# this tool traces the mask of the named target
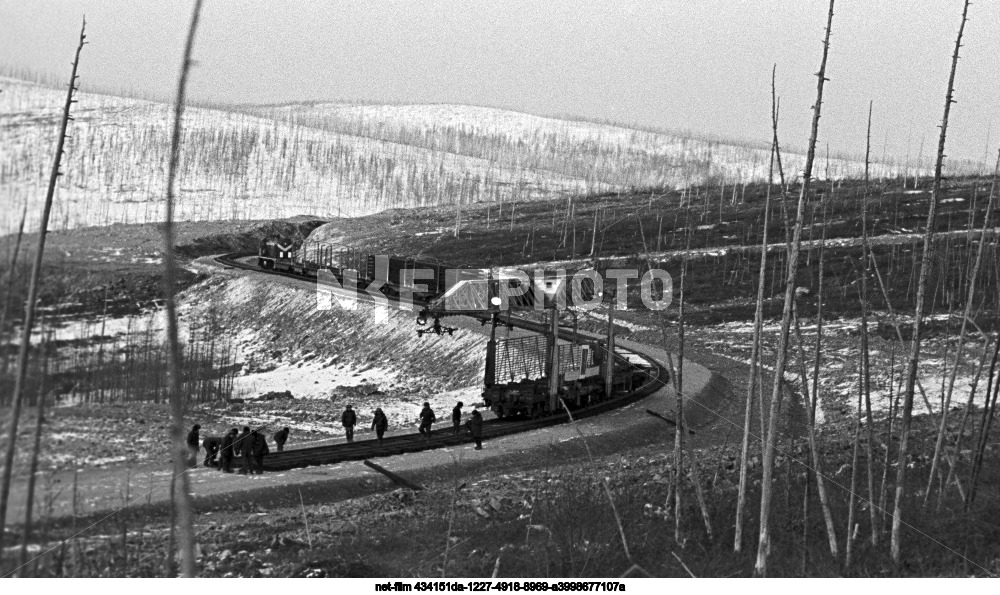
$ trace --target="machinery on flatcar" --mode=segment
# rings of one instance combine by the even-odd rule
[[[560,332],[559,318],[561,309],[572,305],[572,296],[566,296],[567,277],[536,276],[532,279],[520,274],[505,277],[503,271],[485,278],[463,280],[449,287],[446,293],[430,302],[417,318],[417,325],[426,325],[432,317],[437,328],[441,317],[456,315],[473,315],[492,325],[487,347],[482,401],[499,417],[520,415],[531,418],[555,413],[565,407],[584,408],[630,391],[646,382],[650,372],[648,368],[631,362],[615,353],[613,325],[609,325],[607,340],[584,339],[577,333],[575,311],[567,310],[573,317],[572,341],[565,340],[565,331]],[[531,310],[544,312],[548,322],[538,325],[539,334],[497,340],[496,329],[502,322],[502,312]],[[591,300],[598,290],[592,285],[579,292],[584,300]]]

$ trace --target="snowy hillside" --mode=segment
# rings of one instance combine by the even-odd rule
[[[306,213],[322,216],[356,216],[394,208],[486,202],[520,202],[576,194],[709,183],[733,187],[766,177],[767,150],[603,124],[548,118],[493,108],[453,105],[361,105],[328,103],[227,109],[189,107],[186,112],[176,213],[179,220],[218,220],[276,218]],[[78,95],[50,229],[162,220],[172,110],[169,104],[83,92]],[[0,200],[4,206],[0,234],[15,229],[25,204],[28,208],[28,229],[35,227],[48,178],[64,90],[0,76]],[[857,163],[831,161],[830,170],[834,177],[858,173]],[[786,170],[792,174],[801,163],[801,156],[785,155]],[[876,175],[895,175],[894,168],[876,168]]]

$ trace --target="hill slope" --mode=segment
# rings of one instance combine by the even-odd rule
[[[328,103],[230,108],[188,107],[185,118],[177,214],[179,221],[278,218],[304,213],[326,216],[358,216],[391,208],[533,201],[571,195],[710,184],[732,189],[767,176],[768,149],[606,124],[548,118],[493,108],[455,105],[367,105]],[[56,229],[116,223],[143,223],[161,220],[172,113],[170,104],[84,92],[79,94],[51,226]],[[6,206],[0,224],[0,233],[15,230],[23,204],[28,203],[29,230],[44,194],[64,90],[0,76],[0,193]],[[831,177],[851,176],[861,170],[858,163],[834,159],[828,164]],[[802,155],[785,154],[785,168],[790,177],[801,167]],[[876,166],[875,175],[897,176],[900,167]]]

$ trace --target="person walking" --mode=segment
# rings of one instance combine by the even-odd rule
[[[285,427],[281,430],[280,430],[273,435],[273,439],[276,444],[277,452],[282,452],[285,444],[287,442],[290,432],[289,427]]]
[[[222,439],[220,450],[220,470],[226,473],[233,473],[234,446],[238,433],[238,428],[232,428]]]
[[[424,435],[429,442],[431,435],[431,428],[433,423],[436,419],[436,417],[428,402],[425,402],[420,413],[420,424],[417,431]]]
[[[357,422],[357,417],[350,404],[348,404],[344,412],[343,412],[341,421],[344,428],[347,441],[349,443],[353,442],[354,432],[354,427]]]
[[[200,432],[200,425],[196,424],[192,426],[192,430],[188,433],[186,441],[189,453],[188,464],[189,467],[197,467],[197,462],[200,442],[199,430]]]
[[[478,409],[474,409],[468,422],[467,421],[467,426],[476,444],[475,450],[482,450],[482,439],[483,419],[481,414]]]
[[[462,411],[463,403],[459,400],[456,405],[453,409],[452,417],[453,427],[453,433],[457,435],[460,431],[462,416]]]
[[[388,426],[388,422],[387,418],[381,409],[382,408],[376,408],[371,428],[375,430],[378,441],[381,446],[384,434]]]

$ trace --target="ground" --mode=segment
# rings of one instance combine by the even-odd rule
[[[687,358],[726,378],[733,406],[708,416],[694,441],[715,533],[708,541],[697,508],[683,509],[685,547],[674,546],[672,522],[663,507],[673,436],[655,424],[625,441],[592,436],[590,456],[574,434],[561,443],[453,474],[440,466],[403,465],[426,489],[420,492],[394,491],[382,477],[338,480],[335,494],[306,473],[299,490],[277,489],[278,478],[255,479],[252,491],[237,483],[225,499],[210,497],[199,510],[201,569],[206,575],[339,576],[489,576],[499,564],[499,576],[616,576],[635,564],[654,575],[685,575],[676,558],[659,555],[672,549],[696,575],[745,575],[756,545],[738,557],[727,553],[732,539],[733,478],[742,424],[755,274],[762,191],[750,186],[745,205],[724,205],[723,225],[712,224],[686,252],[684,219],[691,212],[682,193],[662,194],[644,204],[635,196],[583,199],[570,211],[561,200],[517,206],[513,227],[508,204],[499,228],[496,205],[465,209],[458,234],[453,210],[392,211],[362,219],[334,221],[317,229],[312,239],[339,242],[477,266],[555,260],[580,261],[593,245],[601,255],[643,265],[648,259],[635,251],[638,241],[679,280],[681,254],[689,253]],[[303,221],[250,224],[236,230],[224,223],[182,225],[179,240],[190,273],[181,287],[184,340],[212,373],[193,377],[189,418],[214,431],[248,421],[297,427],[293,442],[339,438],[337,417],[346,399],[366,410],[379,401],[398,404],[395,423],[404,426],[426,398],[441,404],[475,392],[481,370],[482,330],[465,328],[454,341],[416,339],[403,312],[390,324],[367,311],[310,317],[315,297],[293,284],[204,268],[197,259],[212,252],[251,249],[267,233],[294,231]],[[139,347],[157,339],[157,319],[147,308],[157,293],[156,227],[117,227],[53,235],[51,249],[69,259],[51,277],[64,280],[47,287],[52,360],[59,365],[58,405],[47,413],[46,443],[57,446],[42,458],[40,547],[70,533],[74,517],[45,516],[46,509],[66,511],[73,469],[105,487],[82,506],[107,506],[127,491],[143,503],[142,485],[163,481],[167,410],[162,403],[123,400],[159,367],[155,349]],[[825,466],[836,485],[836,518],[846,519],[845,485],[849,484],[857,379],[858,316],[852,245],[831,243],[826,252],[824,338],[818,413]],[[926,193],[908,194],[889,187],[878,202],[881,270],[893,310],[887,307],[872,273],[873,391],[877,458],[898,444],[884,433],[890,395],[899,396],[898,376],[890,389],[889,363],[899,364],[908,343],[895,340],[894,313],[908,310],[909,240],[885,222],[915,223]],[[995,478],[989,475],[973,511],[940,516],[916,512],[912,523],[962,555],[913,539],[912,568],[897,568],[858,538],[855,574],[954,575],[996,573]],[[144,575],[162,572],[168,510],[151,502],[98,528],[42,565],[42,574]],[[780,575],[798,575],[801,551],[809,557],[806,575],[845,573],[824,554],[821,517],[815,509],[803,523],[800,505],[805,476],[794,464],[803,457],[801,395],[791,393],[779,467],[784,493],[777,498],[784,531]],[[925,347],[921,378],[931,409],[938,413],[957,330],[954,301],[943,288],[936,292],[935,325]],[[979,424],[982,386],[962,422],[991,318],[979,315],[949,408],[952,437]],[[676,317],[630,309],[616,314],[621,338],[676,351]],[[920,499],[935,422],[918,396],[911,498]],[[839,216],[827,229],[829,239],[852,237],[858,201],[831,203]],[[811,384],[811,350],[816,331],[816,301],[802,304],[806,378]],[[133,366],[74,378],[74,362],[93,362],[98,353]],[[123,269],[121,307],[105,316],[97,293]],[[953,233],[942,267],[966,258],[975,244]],[[816,288],[818,248],[804,257],[803,285]],[[954,201],[954,221],[974,220],[984,206]],[[598,310],[581,319],[581,327],[599,331],[606,325],[606,311]],[[774,338],[778,300],[769,298],[765,335]],[[75,312],[56,311],[62,286],[71,288]],[[772,203],[770,242],[781,243],[779,206]],[[33,431],[34,407],[27,407],[20,429],[26,444]],[[256,399],[295,382],[294,399]],[[786,375],[793,390],[802,388],[795,357]],[[967,443],[954,453],[963,475],[970,453]],[[194,476],[202,485],[225,485],[200,468]],[[20,449],[16,471],[23,482],[28,449]],[[981,180],[955,182],[956,195],[977,187]],[[617,526],[616,510],[633,558],[628,561]],[[750,460],[757,470],[756,442],[752,439]],[[594,213],[606,227],[593,234]],[[797,541],[803,527],[809,527],[809,542]],[[957,510],[948,490],[944,510]],[[694,506],[688,483],[683,506]],[[372,363],[395,357],[385,370]],[[909,320],[899,316],[904,341]],[[995,462],[995,444],[986,453]]]

